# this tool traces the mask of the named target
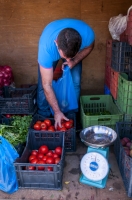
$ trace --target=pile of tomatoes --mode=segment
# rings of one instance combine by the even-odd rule
[[[29,157],[29,163],[36,164],[58,164],[60,162],[61,158],[62,151],[62,147],[59,146],[57,147],[53,150],[49,150],[48,146],[47,145],[43,145],[37,150],[32,150],[32,151]],[[45,170],[45,166],[40,165],[39,167],[38,165],[38,170]],[[37,168],[34,166],[28,166],[28,169],[30,170],[34,170]],[[46,170],[51,171],[53,171],[53,167],[47,166],[47,169]]]
[[[54,126],[55,125],[53,125],[51,120],[50,119],[46,119],[42,121],[39,120],[35,123],[33,127],[35,131],[36,130],[50,131],[54,132],[55,131],[66,131],[71,128],[73,128],[74,124],[74,123],[73,119],[69,119],[68,121],[63,120],[61,124],[61,127],[58,126],[56,130]]]

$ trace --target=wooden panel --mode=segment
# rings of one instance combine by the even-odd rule
[[[92,52],[83,62],[82,87],[82,91],[90,93],[93,91],[95,92],[99,91],[103,92],[104,82],[105,53],[105,47],[106,39],[111,37],[109,33],[108,26],[108,22],[111,17],[120,14],[118,13],[126,14],[127,10],[131,4],[131,0],[109,0],[105,1],[99,0],[72,0],[74,1],[66,0],[65,1],[59,0],[23,0],[19,1],[13,0],[0,0],[0,65],[8,64],[12,67],[14,72],[15,80],[17,86],[21,84],[33,82],[37,82],[37,58],[38,44],[39,38],[44,27],[50,22],[57,19],[67,17],[82,19],[87,23],[94,29],[96,36],[95,48]]]
[[[99,0],[90,0],[84,1],[86,0],[81,0],[81,17],[83,20],[87,20],[87,23],[91,18],[94,21],[109,21],[110,17],[115,16],[121,13],[121,14],[126,15],[128,8],[131,6],[132,2],[131,0],[126,0],[128,1],[122,0],[105,0],[107,1]],[[97,26],[99,26],[98,24]]]

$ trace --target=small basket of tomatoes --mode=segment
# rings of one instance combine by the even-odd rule
[[[33,119],[30,126],[30,131],[34,134],[32,135],[37,135],[39,132],[44,133],[46,132],[44,131],[53,132],[65,132],[65,151],[67,152],[71,152],[76,151],[76,118],[75,113],[71,112],[73,113],[67,113],[65,114],[69,121],[62,121],[61,127],[57,127],[57,129],[55,129],[54,124],[54,119],[52,118],[45,118],[45,117],[38,114],[34,115]]]
[[[64,163],[65,151],[64,144],[65,146],[64,141],[65,133],[63,132],[58,132],[60,133],[46,131],[43,133],[39,132],[35,137],[32,137],[33,133],[29,130],[26,146],[22,155],[20,158],[17,158],[14,164],[16,172],[18,183],[19,188],[25,188],[44,189],[61,190],[62,188],[62,182]]]

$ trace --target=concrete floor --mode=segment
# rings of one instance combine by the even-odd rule
[[[45,190],[21,189],[18,190],[18,191],[11,195],[5,193],[1,191],[0,192],[0,200],[4,199],[23,200],[77,200],[129,200],[129,199],[125,191],[124,185],[121,177],[115,157],[113,149],[113,146],[110,147],[109,164],[111,165],[111,169],[107,183],[106,188],[104,189],[99,189],[87,185],[83,185],[79,183],[80,169],[80,161],[82,157],[86,152],[87,151],[87,147],[80,141],[79,135],[77,135],[77,151],[72,153],[67,153],[65,159],[65,164],[63,176],[63,191]]]

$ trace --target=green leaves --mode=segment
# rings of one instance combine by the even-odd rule
[[[11,121],[11,125],[10,126],[6,125],[0,125],[0,135],[1,135],[5,138],[14,146],[19,145],[17,144],[26,142],[27,132],[28,134],[28,129],[30,125],[32,118],[32,116],[30,115],[26,116],[22,116],[24,117],[18,116],[13,116]]]

